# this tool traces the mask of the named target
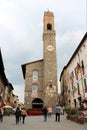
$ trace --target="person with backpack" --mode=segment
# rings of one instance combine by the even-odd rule
[[[26,109],[24,108],[22,108],[21,113],[22,121],[23,125],[25,122],[25,118],[27,115]]]

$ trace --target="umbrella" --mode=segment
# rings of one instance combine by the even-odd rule
[[[8,108],[12,109],[14,108],[8,105],[2,107],[4,108]]]

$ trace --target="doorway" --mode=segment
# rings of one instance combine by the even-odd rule
[[[35,98],[32,102],[32,108],[36,108],[40,109],[43,108],[43,101],[39,98]]]

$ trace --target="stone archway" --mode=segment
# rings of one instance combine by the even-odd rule
[[[43,108],[43,101],[39,98],[35,98],[32,102],[32,108],[41,108],[39,109]]]

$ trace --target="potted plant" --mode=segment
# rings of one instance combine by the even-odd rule
[[[65,111],[67,114],[66,118],[81,124],[85,123],[84,122],[84,118],[85,117],[81,116],[81,112],[77,109],[79,108],[74,107],[72,108],[65,108]]]
[[[65,109],[66,115],[67,113],[66,118],[69,119],[70,119],[71,115],[70,117],[71,113],[71,109],[67,107]]]
[[[79,124],[83,124],[84,122],[84,117],[80,116],[78,118],[78,122]]]
[[[9,116],[14,114],[13,110],[11,109],[4,109],[4,115],[8,115]]]

